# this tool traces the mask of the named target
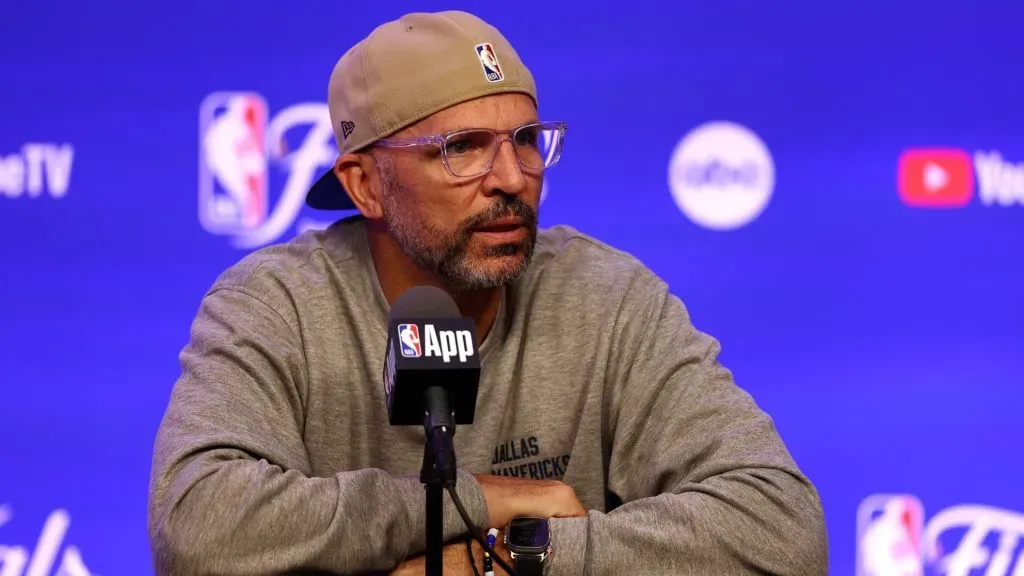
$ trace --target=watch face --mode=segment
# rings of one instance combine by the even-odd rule
[[[549,544],[550,534],[547,520],[540,518],[515,518],[510,522],[507,534],[509,546],[513,548],[529,549],[541,552],[545,550]]]

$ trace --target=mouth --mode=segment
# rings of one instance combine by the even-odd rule
[[[527,229],[525,223],[521,218],[510,217],[488,222],[473,229],[474,236],[489,244],[503,245],[516,244],[521,244],[527,237]]]
[[[497,233],[503,233],[514,232],[524,227],[525,224],[523,220],[519,218],[510,217],[497,220],[486,223],[475,228],[476,232]]]

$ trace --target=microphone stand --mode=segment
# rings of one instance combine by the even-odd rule
[[[443,500],[445,489],[456,485],[456,461],[453,440],[455,429],[455,418],[450,406],[447,390],[439,386],[431,386],[425,390],[426,407],[424,425],[426,440],[420,478],[426,489],[426,576],[443,576],[444,523],[443,518]]]

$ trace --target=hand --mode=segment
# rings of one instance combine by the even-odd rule
[[[544,518],[585,516],[587,512],[570,486],[562,482],[553,480],[537,480],[476,473],[475,477],[481,486],[488,510],[488,527],[503,530],[511,519],[517,516],[531,516]]]
[[[460,538],[459,540],[446,544],[443,550],[443,575],[448,576],[473,576],[474,572],[470,566],[465,544]],[[418,554],[403,561],[390,572],[390,576],[424,576],[426,568],[426,554]]]
[[[474,574],[467,552],[465,542],[461,539],[445,545],[443,555],[443,572],[445,576],[473,576]],[[426,565],[426,554],[419,554],[401,563],[390,572],[390,576],[421,576],[425,573]],[[512,563],[510,552],[504,547],[502,533],[500,533],[493,548],[510,567]],[[472,544],[472,554],[479,573],[483,575],[483,548],[473,539]],[[496,575],[505,573],[498,564],[492,560]]]

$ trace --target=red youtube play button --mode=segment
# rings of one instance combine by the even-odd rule
[[[913,149],[902,152],[899,161],[899,193],[902,201],[908,206],[931,208],[944,208],[963,207],[969,203],[974,193],[974,171],[970,156],[966,151],[958,149]]]

